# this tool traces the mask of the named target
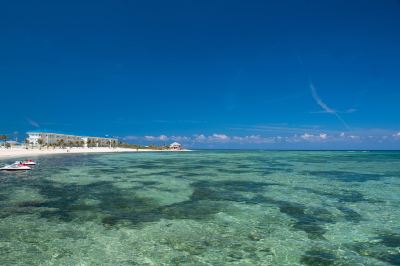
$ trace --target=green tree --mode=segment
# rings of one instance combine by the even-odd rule
[[[4,142],[4,147],[6,147],[7,141],[7,135],[0,135],[0,140],[3,140]]]
[[[64,148],[65,144],[65,143],[64,139],[58,139],[56,145],[61,148]]]
[[[39,149],[41,149],[44,142],[45,141],[41,138],[38,139]]]

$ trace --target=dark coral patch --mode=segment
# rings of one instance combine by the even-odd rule
[[[257,203],[270,204],[278,207],[281,212],[289,216],[294,220],[293,228],[299,230],[306,232],[310,239],[324,239],[324,235],[327,231],[324,226],[325,224],[330,223],[334,223],[338,221],[338,218],[336,217],[327,210],[323,208],[308,207],[308,206],[296,203],[286,201],[276,200],[269,198],[261,196],[257,196],[253,198],[247,203]]]
[[[309,174],[315,176],[331,179],[344,182],[364,182],[374,180],[374,181],[379,180],[383,177],[384,177],[384,175],[378,174],[369,174],[353,172],[341,171],[310,171],[302,173],[305,174]]]
[[[261,182],[247,181],[243,181],[229,180],[227,181],[199,181],[192,184],[193,187],[206,187],[227,190],[231,191],[248,192],[254,192],[252,193],[260,192],[264,191],[264,189],[270,186],[276,186],[280,184],[274,183]]]
[[[362,242],[358,242],[350,245],[348,245],[348,248],[354,251],[360,255],[363,256],[367,257],[371,257],[380,261],[388,263],[394,265],[400,265],[400,255],[396,249],[392,248],[388,249],[387,246],[383,245],[379,241],[378,243]]]
[[[308,251],[302,256],[300,262],[306,265],[315,266],[324,266],[335,265],[336,260],[337,262],[337,257],[333,254],[328,251],[320,249],[315,248]]]
[[[350,208],[343,206],[339,206],[338,209],[343,213],[344,217],[347,221],[357,223],[363,220],[362,216],[357,212],[353,210]]]
[[[387,247],[397,248],[400,247],[400,234],[392,232],[387,232],[385,233],[381,233],[377,239],[381,241],[379,243]]]

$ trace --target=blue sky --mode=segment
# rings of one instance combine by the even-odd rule
[[[284,1],[5,1],[0,12],[0,57],[1,115],[0,132],[20,136],[29,129],[44,128],[79,134],[100,135],[110,134],[133,143],[167,143],[176,140],[189,147],[218,148],[329,149],[400,149],[400,143],[400,2],[393,0],[376,1],[336,0]]]

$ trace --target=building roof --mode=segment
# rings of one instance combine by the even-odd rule
[[[52,130],[46,129],[35,129],[27,131],[27,133],[46,133],[59,134],[70,135],[74,135],[72,134],[71,134],[64,132]]]
[[[176,142],[172,142],[174,143],[170,144],[170,146],[180,146],[182,145]]]
[[[91,138],[103,138],[114,139],[118,139],[113,137],[112,137],[108,135],[104,136],[105,137],[99,136],[91,136],[75,134],[68,133],[60,131],[51,130],[45,129],[36,129],[25,132],[28,134],[31,133],[39,133],[56,134],[64,135],[75,136]]]

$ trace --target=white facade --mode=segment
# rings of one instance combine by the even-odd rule
[[[176,142],[175,142],[171,144],[170,143],[169,148],[171,150],[182,150],[182,145]]]
[[[82,136],[63,134],[47,132],[27,132],[28,137],[27,140],[28,144],[35,146],[39,145],[40,140],[42,140],[42,145],[59,145],[63,144],[67,146],[83,146],[83,147],[114,146],[118,144],[118,140],[114,138],[106,138],[98,137]]]

